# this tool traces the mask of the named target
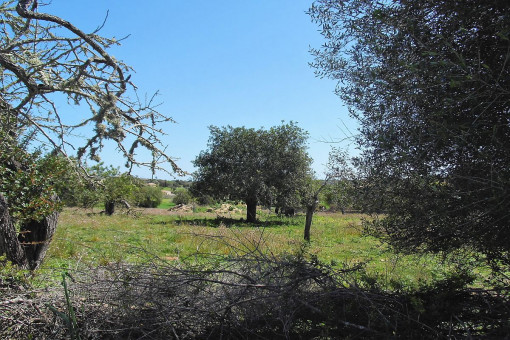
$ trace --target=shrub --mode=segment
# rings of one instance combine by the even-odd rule
[[[4,288],[9,288],[24,287],[27,285],[28,281],[27,282],[28,271],[20,268],[12,263],[12,262],[7,260],[5,255],[0,255],[0,291]]]
[[[192,198],[190,194],[187,189],[183,188],[178,188],[176,191],[174,199],[173,197],[173,202],[176,204],[189,204]]]
[[[199,205],[210,206],[215,204],[216,202],[212,196],[208,195],[202,195],[196,198]]]
[[[140,188],[140,189],[136,196],[136,205],[139,207],[150,208],[154,208],[161,204],[163,197],[162,190],[158,187],[144,186]]]

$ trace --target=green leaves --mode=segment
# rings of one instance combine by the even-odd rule
[[[9,205],[9,211],[16,224],[19,225],[31,220],[39,220],[55,211],[60,209],[62,204],[54,199],[57,193],[56,188],[59,182],[65,166],[63,161],[50,156],[45,157],[41,157],[38,153],[30,154],[16,146],[9,145],[9,139],[5,138],[0,144],[0,149],[4,150],[0,154],[0,192],[6,198]]]
[[[311,18],[320,26],[327,41],[322,48],[313,51],[317,73],[338,80],[338,93],[361,125],[357,143],[362,152],[358,160],[360,192],[369,211],[386,213],[380,224],[371,224],[377,235],[382,235],[398,249],[409,251],[450,251],[465,247],[484,253],[496,262],[500,261],[510,268],[510,197],[507,189],[510,185],[510,96],[510,38],[510,7],[508,2],[458,1],[433,1],[425,0],[378,2],[359,0],[334,1],[318,0],[310,10]]]
[[[195,159],[194,164],[199,170],[194,174],[194,181],[192,189],[196,196],[208,194],[219,199],[245,200],[249,198],[254,198],[261,204],[274,204],[280,201],[287,200],[296,193],[295,189],[303,179],[310,165],[311,160],[306,152],[307,133],[292,122],[270,128],[269,130],[227,126],[222,128],[211,126],[208,150],[204,151]]]

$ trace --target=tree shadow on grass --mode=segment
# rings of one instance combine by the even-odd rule
[[[272,219],[263,221],[259,220],[255,222],[248,222],[243,219],[238,219],[227,217],[223,217],[219,216],[215,218],[197,218],[190,216],[182,217],[184,216],[179,216],[170,220],[153,222],[156,224],[169,224],[180,225],[197,226],[217,228],[222,225],[228,227],[244,227],[267,228],[299,224],[298,220],[291,220],[287,218],[283,219]]]

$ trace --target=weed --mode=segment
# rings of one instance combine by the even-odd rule
[[[29,274],[28,270],[21,269],[17,266],[13,265],[12,262],[7,260],[5,255],[0,255],[0,288],[5,286],[9,287],[18,286],[25,286],[28,282],[28,278],[27,280]]]
[[[48,305],[48,308],[58,317],[63,321],[70,335],[71,340],[81,340],[80,331],[77,320],[74,307],[71,301],[69,291],[66,280],[66,277],[73,278],[65,271],[62,275],[62,284],[64,291],[65,298],[65,302],[67,313],[61,312],[52,305]]]

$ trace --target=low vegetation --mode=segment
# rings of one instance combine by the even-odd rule
[[[292,218],[277,216],[266,210],[261,212],[257,223],[239,222],[245,211],[235,207],[226,209],[220,205],[216,208],[196,208],[197,213],[159,210],[148,212],[140,211],[134,218],[132,214],[117,214],[113,218],[100,214],[98,210],[67,209],[62,214],[59,226],[49,251],[46,266],[56,268],[64,267],[72,268],[78,263],[94,266],[123,262],[139,263],[153,256],[165,259],[187,258],[198,253],[224,255],[230,255],[236,250],[239,243],[258,241],[259,250],[276,255],[295,252],[302,247],[304,216],[300,215]],[[390,285],[398,281],[403,285],[413,285],[447,275],[439,257],[399,256],[394,254],[388,248],[375,238],[361,236],[362,230],[361,223],[362,215],[356,214],[322,213],[318,215],[314,221],[312,242],[307,246],[307,255],[333,267],[363,265],[371,274],[381,273],[381,284]]]
[[[441,338],[451,334],[462,337],[468,334],[490,334],[496,337],[510,330],[502,317],[510,317],[505,290],[486,289],[488,271],[473,257],[470,261],[456,262],[435,256],[396,255],[376,238],[362,235],[362,220],[367,217],[359,214],[317,213],[314,221],[312,242],[302,242],[304,216],[282,217],[263,209],[259,210],[258,223],[243,222],[245,211],[243,205],[219,205],[208,207],[195,207],[195,212],[169,211],[165,209],[143,209],[106,216],[96,209],[65,208],[43,267],[31,274],[6,265],[2,272],[2,287],[10,286],[0,307],[4,317],[0,334],[9,338],[40,337],[51,334],[61,337],[131,339],[195,339],[206,338],[249,339],[253,338],[308,339],[378,338],[393,335],[403,338]]]

